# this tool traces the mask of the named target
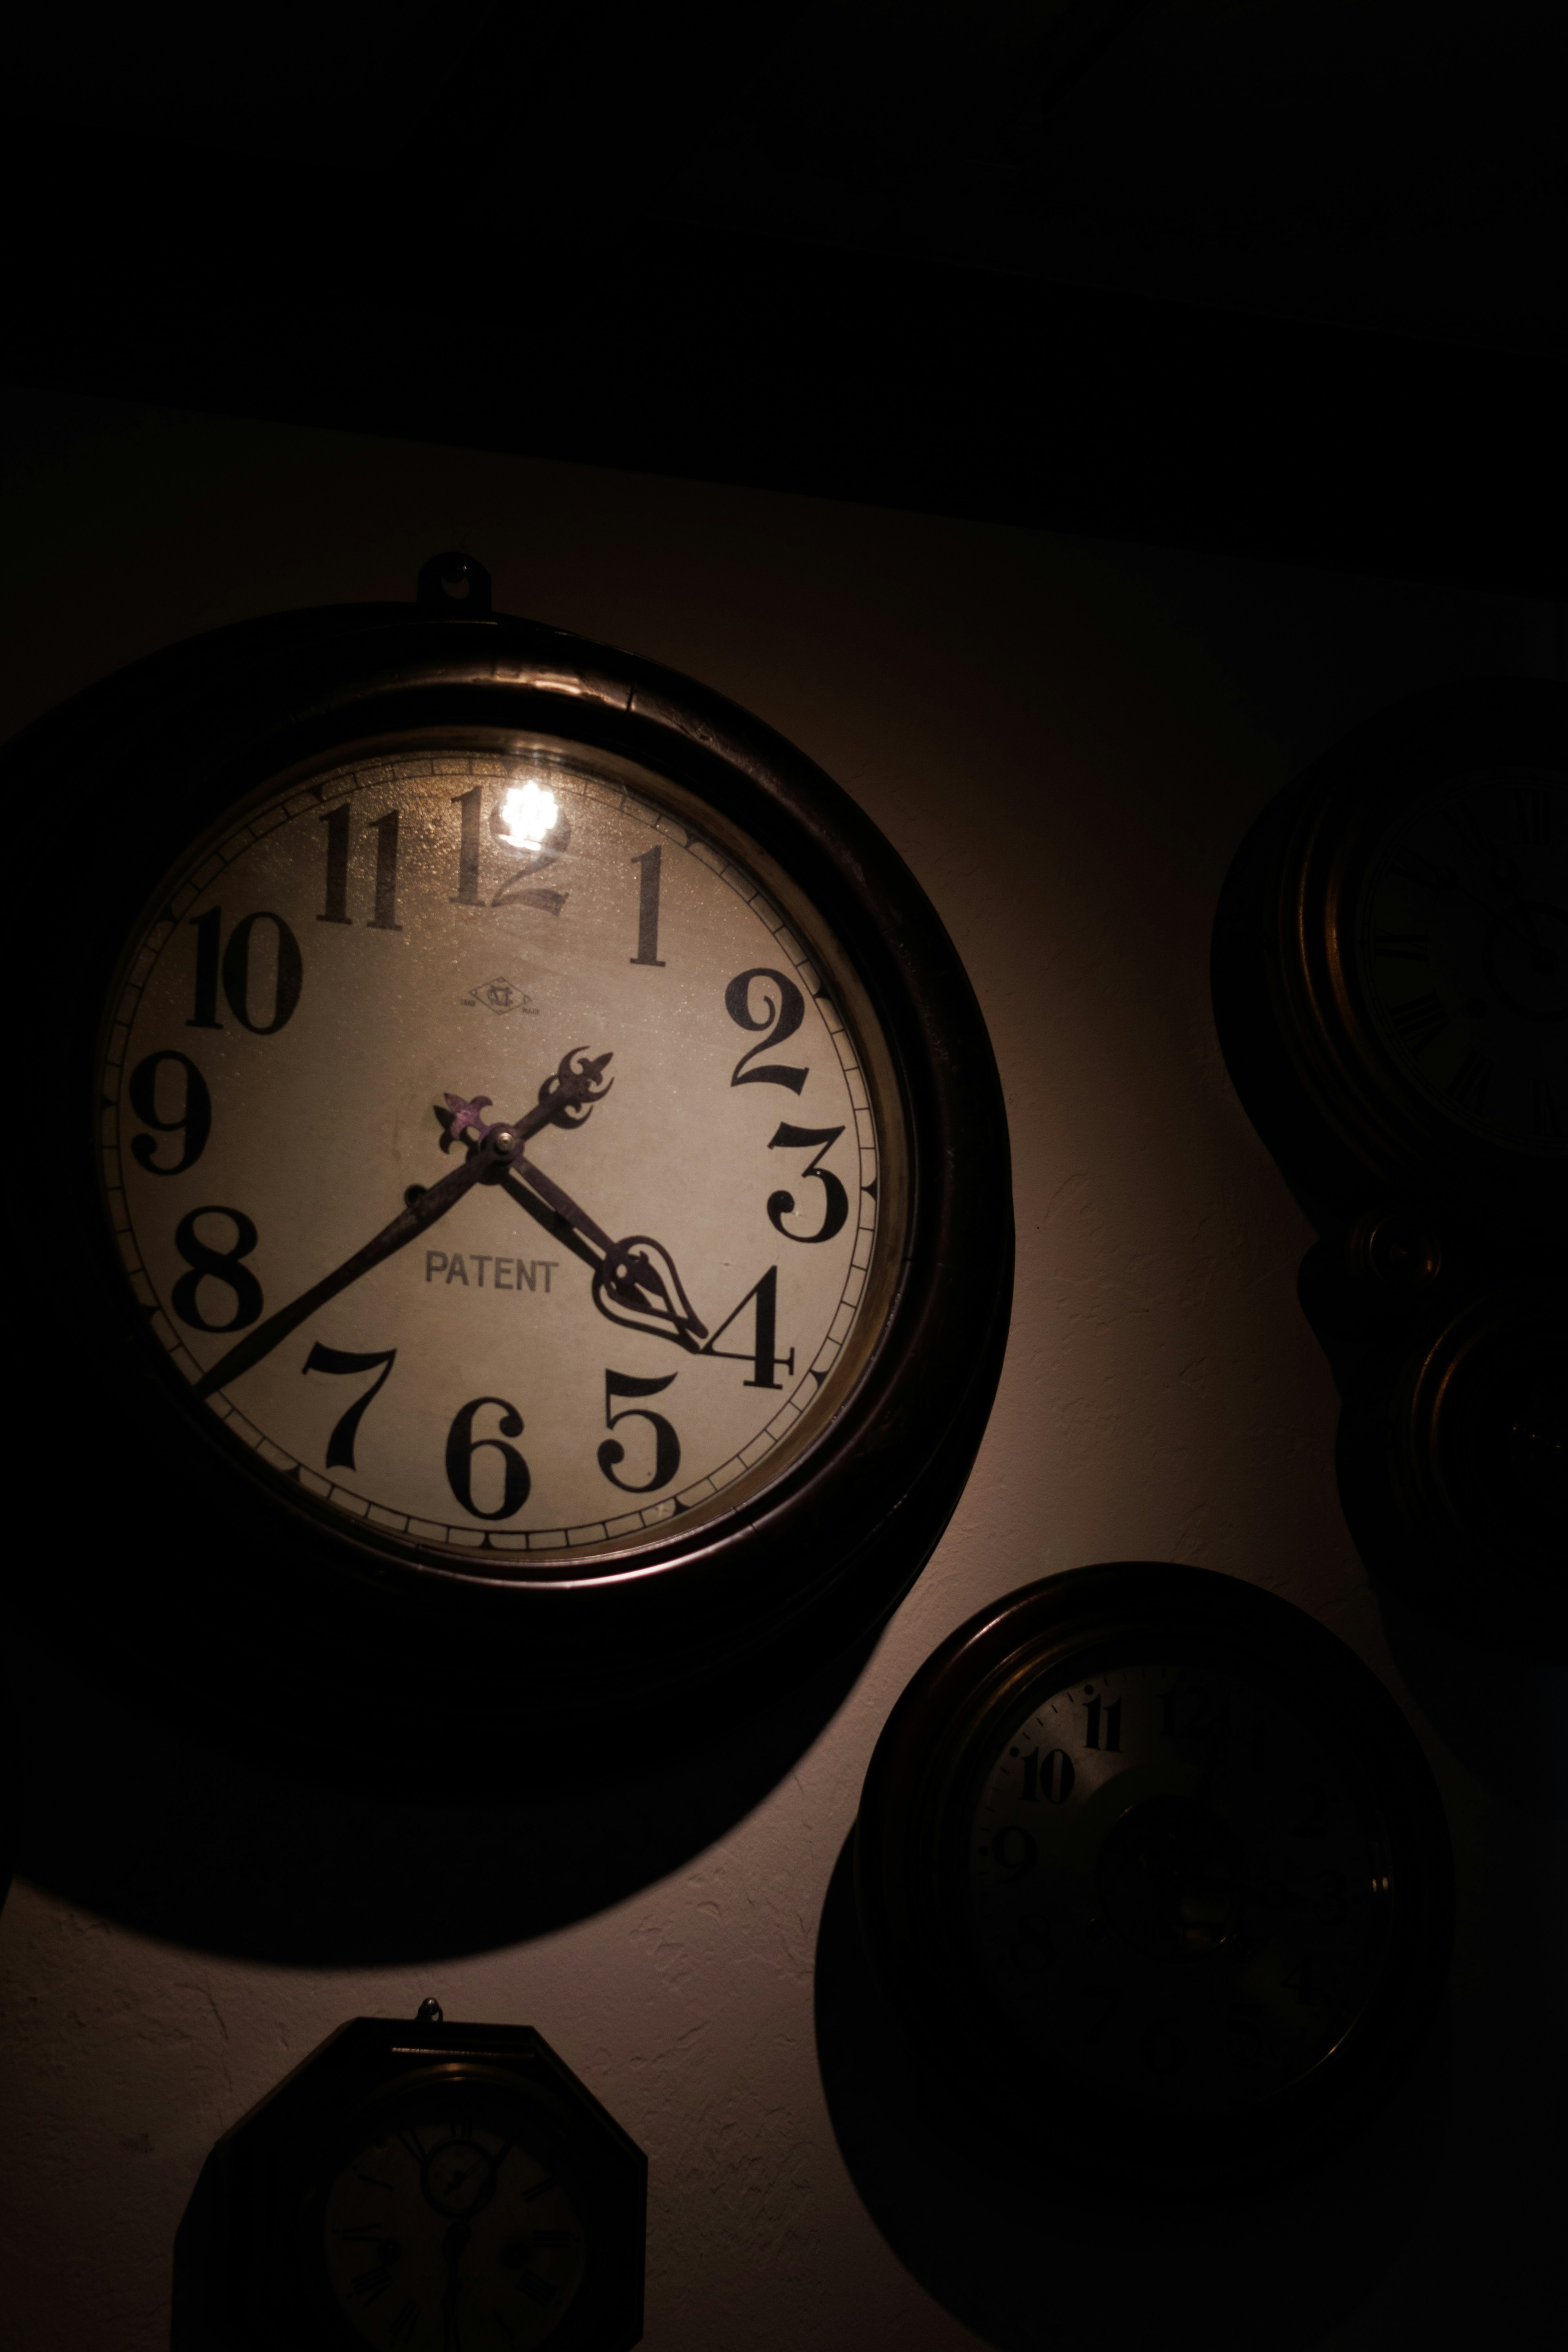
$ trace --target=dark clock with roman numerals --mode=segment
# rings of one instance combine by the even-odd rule
[[[647,2164],[639,2149],[537,2032],[526,2028],[449,2023],[428,2000],[413,2023],[361,2018],[343,2027],[221,2140],[205,2166],[175,2247],[174,2342],[195,2352],[453,2352],[468,2346],[501,2352],[622,2352],[641,2338]]]
[[[38,1391],[80,1408],[45,1413],[37,1444],[68,1485],[87,1444],[98,1493],[137,1493],[156,1527],[133,1592],[101,1550],[102,1588],[77,1624],[211,1692],[205,1628],[221,1643],[225,1705],[292,1716],[354,1743],[362,1711],[461,1716],[466,1738],[584,1711],[660,1712],[748,1656],[784,1677],[868,1632],[918,1570],[962,1487],[990,1402],[1006,1326],[1013,1254],[1005,1124],[984,1025],[941,922],[889,845],[828,779],[755,719],[657,666],[489,612],[483,569],[458,555],[426,565],[418,604],[278,616],[179,647],[79,698],[11,749],[12,803],[34,809],[41,859],[68,846],[77,927],[41,1013],[51,1081],[90,1129],[90,1158],[66,1151],[50,1208],[73,1248],[35,1265]]]
[[[867,1954],[951,2129],[1000,2137],[1041,2168],[1178,2189],[1239,2181],[1324,2150],[1389,2095],[1421,2045],[1447,1981],[1453,1872],[1443,1810],[1419,1748],[1394,1703],[1355,1654],[1304,1613],[1253,1585],[1184,1566],[1145,1561],[1084,1568],[1026,1588],[978,1614],[938,1650],[904,1692],[871,1761],[856,1830],[856,1885]]]
[[[1568,1493],[1563,1485],[1568,1366],[1568,688],[1552,680],[1514,678],[1458,685],[1396,705],[1349,736],[1265,810],[1231,866],[1215,921],[1213,964],[1215,1024],[1237,1093],[1323,1236],[1303,1265],[1300,1294],[1345,1400],[1338,1448],[1341,1492],[1359,1548],[1374,1575],[1474,1633],[1561,1642],[1565,1623],[1560,1563],[1568,1547]]]
[[[1381,715],[1342,742],[1264,813],[1228,877],[1215,937],[1215,1005],[1228,1064],[1249,1112],[1281,1161],[1318,1197],[1354,1212],[1369,1194],[1443,1195],[1467,1212],[1560,1231],[1568,1161],[1568,689],[1551,680],[1479,681],[1417,698]]]

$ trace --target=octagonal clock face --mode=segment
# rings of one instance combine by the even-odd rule
[[[555,740],[468,741],[418,737],[291,775],[226,821],[167,876],[125,958],[100,1060],[101,1185],[122,1268],[154,1348],[268,1478],[340,1527],[440,1557],[544,1564],[731,1508],[792,1461],[843,1400],[884,1313],[903,1213],[903,1135],[886,1048],[845,957],[783,873],[713,813],[629,762]]]
[[[464,2344],[494,2345],[499,2352],[530,2352],[552,2336],[571,2308],[584,2277],[587,2251],[584,2221],[569,2187],[525,2139],[502,2118],[476,2110],[460,2094],[433,2105],[426,2100],[410,2119],[364,2140],[338,2171],[326,2195],[321,2242],[330,2294],[359,2341],[384,2352],[448,2352]]]
[[[1384,1833],[1369,1788],[1292,1698],[1231,1664],[1135,1659],[1033,1696],[1029,1714],[1009,1734],[986,1776],[969,1831],[972,1921],[981,1979],[1020,2043],[1065,2076],[1128,2105],[1181,2113],[1238,2114],[1300,2081],[1334,2050],[1379,1987],[1389,1879]]]
[[[1410,802],[1376,844],[1362,884],[1354,928],[1353,960],[1378,1041],[1405,1082],[1447,1120],[1489,1142],[1549,1160],[1568,1158],[1568,785],[1560,774],[1521,767],[1466,773]]]

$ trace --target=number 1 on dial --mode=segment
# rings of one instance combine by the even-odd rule
[[[628,960],[634,965],[664,968],[664,961],[658,954],[659,898],[662,854],[662,845],[656,845],[629,861],[640,868],[637,952]]]

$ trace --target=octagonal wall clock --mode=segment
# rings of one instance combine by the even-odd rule
[[[180,645],[79,696],[10,747],[7,803],[27,835],[18,868],[41,877],[20,976],[49,1105],[47,1140],[18,1180],[38,1418],[29,1455],[37,1608],[153,1677],[203,1686],[251,1714],[294,1710],[346,1738],[363,1715],[501,1727],[613,1709],[619,1720],[799,1674],[871,1630],[919,1570],[962,1489],[990,1404],[1005,1334],[1013,1251],[1006,1129],[990,1045],[961,964],[930,903],[884,837],[825,775],[759,721],[684,677],[534,624],[491,616],[481,567],[457,556],[426,566],[419,604],[287,614]]]
[[[514,2352],[625,2352],[642,2336],[647,2162],[640,2149],[534,2030],[448,2022],[432,1999],[411,2023],[360,2018],[342,2027],[222,2137],[207,2161],[175,2243],[174,2352],[451,2352],[484,2346]]]

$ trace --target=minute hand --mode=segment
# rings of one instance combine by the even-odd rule
[[[510,1162],[510,1172],[527,1182],[529,1188],[609,1259],[616,1255],[617,1244],[575,1201],[520,1150]]]

